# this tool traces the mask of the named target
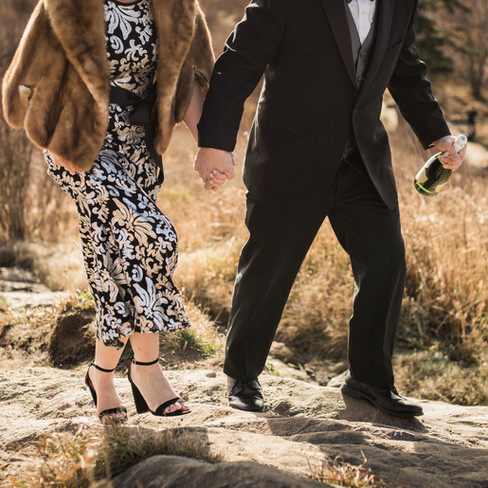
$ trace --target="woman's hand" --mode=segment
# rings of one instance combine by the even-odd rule
[[[78,172],[79,172],[69,161],[65,160],[59,156],[50,152],[49,151],[49,155],[55,165],[65,168],[70,174],[74,174]]]

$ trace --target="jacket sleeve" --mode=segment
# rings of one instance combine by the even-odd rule
[[[198,126],[200,147],[210,147],[230,151],[234,149],[245,101],[257,85],[267,66],[278,50],[283,37],[284,23],[284,14],[282,0],[253,0],[246,10],[244,17],[237,25],[227,40],[223,52],[216,62],[211,78],[209,91],[204,104],[203,114]]]
[[[437,101],[432,93],[430,83],[426,77],[426,65],[420,60],[414,44],[415,34],[413,26],[417,15],[417,1],[416,7],[393,74],[388,87],[403,116],[412,128],[424,148],[428,148],[432,142],[450,133],[449,129]]]
[[[191,45],[182,67],[179,78],[176,98],[175,117],[175,122],[181,122],[183,119],[190,101],[193,82],[195,80],[199,83],[203,97],[207,93],[211,74],[215,60],[211,43],[211,38],[204,15],[197,3],[197,8],[195,22],[195,30]]]

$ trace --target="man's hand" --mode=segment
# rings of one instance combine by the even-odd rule
[[[234,153],[228,152],[223,150],[211,148],[201,148],[197,154],[194,163],[194,169],[198,172],[204,183],[205,189],[212,190],[216,190],[218,186],[222,185],[226,179],[234,179],[234,167],[237,163],[236,157]]]
[[[461,166],[464,160],[467,148],[467,144],[458,154],[455,150],[453,144],[456,139],[454,136],[449,135],[439,139],[433,142],[433,145],[437,150],[448,154],[442,158],[443,160],[443,167],[450,170],[455,171]]]

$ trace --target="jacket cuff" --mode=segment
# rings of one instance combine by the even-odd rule
[[[198,146],[201,147],[219,149],[230,152],[234,151],[236,144],[236,138],[235,130],[231,128],[219,127],[206,127],[204,121],[201,121],[198,125]]]

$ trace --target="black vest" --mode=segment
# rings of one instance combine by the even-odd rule
[[[359,33],[348,5],[346,5],[346,12],[351,39],[353,59],[356,76],[356,83],[358,90],[359,90],[365,78],[374,46],[376,21],[378,6],[377,6],[373,22],[372,22],[370,30],[362,46],[360,40]]]

